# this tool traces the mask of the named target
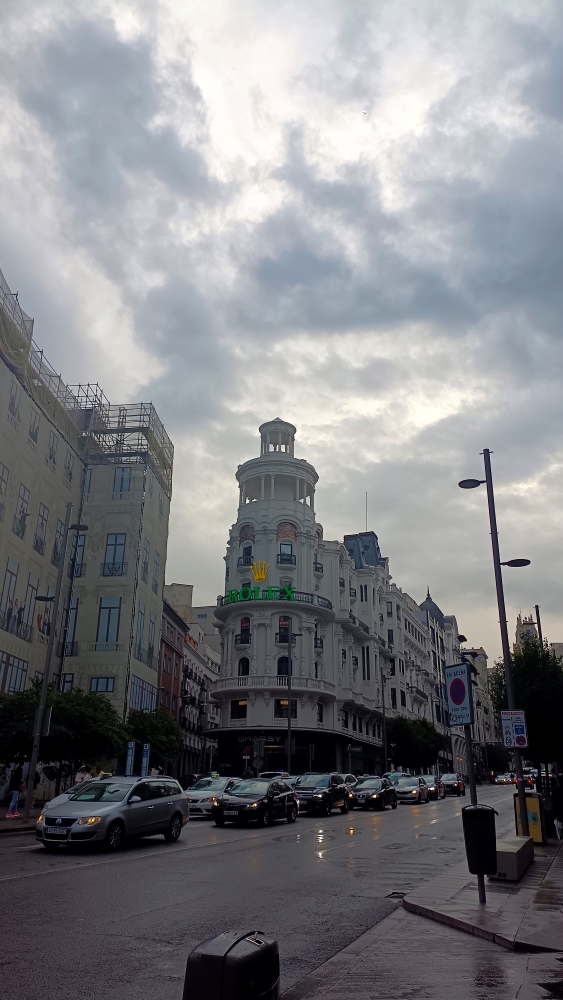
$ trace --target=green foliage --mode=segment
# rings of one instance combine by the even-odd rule
[[[495,774],[504,773],[508,770],[512,755],[510,751],[501,745],[494,743],[487,743],[487,759],[489,770],[495,772]]]
[[[169,762],[173,762],[182,751],[184,744],[184,736],[183,731],[176,721],[163,710],[157,710],[151,713],[131,712],[127,724],[128,738],[141,744],[149,742],[151,746],[150,757],[151,765],[164,766]]]
[[[417,770],[435,766],[438,754],[445,748],[445,739],[430,722],[424,719],[411,720],[401,716],[396,716],[387,723],[387,734],[388,744],[391,751],[390,755],[396,766]]]
[[[517,709],[525,710],[530,748],[525,755],[537,761],[547,762],[563,759],[563,664],[546,642],[543,646],[537,638],[526,637],[512,655],[512,669]],[[504,663],[498,662],[493,671],[491,690],[493,705],[497,711],[508,708],[506,693]]]
[[[50,735],[41,741],[40,756],[41,761],[63,761],[93,763],[100,759],[111,759],[123,752],[126,739],[125,728],[109,700],[102,695],[84,693],[80,688],[61,694],[52,685],[48,691],[47,705],[52,707]],[[0,697],[0,761],[5,764],[29,760],[32,743],[31,735],[34,715],[39,703],[40,687],[35,683],[31,688],[13,695]]]

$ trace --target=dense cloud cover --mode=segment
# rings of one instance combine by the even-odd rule
[[[176,447],[174,492],[167,580],[195,583],[198,603],[213,601],[223,584],[223,547],[236,511],[235,466],[258,452],[257,425],[278,415],[298,425],[298,454],[314,463],[320,476],[316,507],[328,538],[364,528],[365,491],[369,492],[369,527],[376,529],[396,582],[421,601],[428,585],[444,612],[454,614],[468,639],[497,656],[499,645],[484,493],[457,490],[458,479],[482,474],[481,448],[493,448],[503,557],[531,557],[530,569],[506,571],[510,630],[517,611],[541,604],[548,638],[563,640],[560,610],[562,445],[563,12],[558,1],[470,0],[464,4],[327,0],[147,2],[7,0],[0,15],[0,82],[2,159],[0,265],[26,311],[36,317],[35,337],[67,382],[99,381],[113,402],[152,398]]]

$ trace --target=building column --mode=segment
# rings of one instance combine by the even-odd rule
[[[261,499],[264,499],[265,493],[265,477],[261,475]]]
[[[275,475],[271,473],[270,478],[270,498],[274,500],[275,479]]]

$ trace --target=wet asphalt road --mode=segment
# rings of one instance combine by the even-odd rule
[[[113,997],[117,1000],[180,1000],[187,955],[198,942],[230,928],[259,929],[273,933],[280,943],[283,989],[300,979],[390,913],[398,903],[388,894],[408,891],[464,858],[460,810],[470,800],[468,796],[415,806],[400,806],[396,811],[335,813],[328,819],[301,817],[291,827],[282,822],[265,830],[227,826],[221,829],[204,820],[190,820],[177,844],[171,846],[158,837],[137,841],[115,856],[80,847],[49,855],[27,835],[2,836],[0,840],[0,900],[3,928],[0,958],[6,995],[24,1000],[51,1000]],[[479,788],[479,799],[498,809],[497,832],[512,829],[512,788]]]

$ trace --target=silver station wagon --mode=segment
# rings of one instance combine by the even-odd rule
[[[183,825],[189,820],[189,806],[184,792],[178,782],[171,778],[117,777],[113,779],[89,782],[77,790],[65,801],[58,801],[53,807],[49,802],[37,821],[36,838],[49,851],[55,851],[64,843],[100,842],[109,850],[118,850],[126,838],[163,834],[166,841],[173,842],[179,840]]]

